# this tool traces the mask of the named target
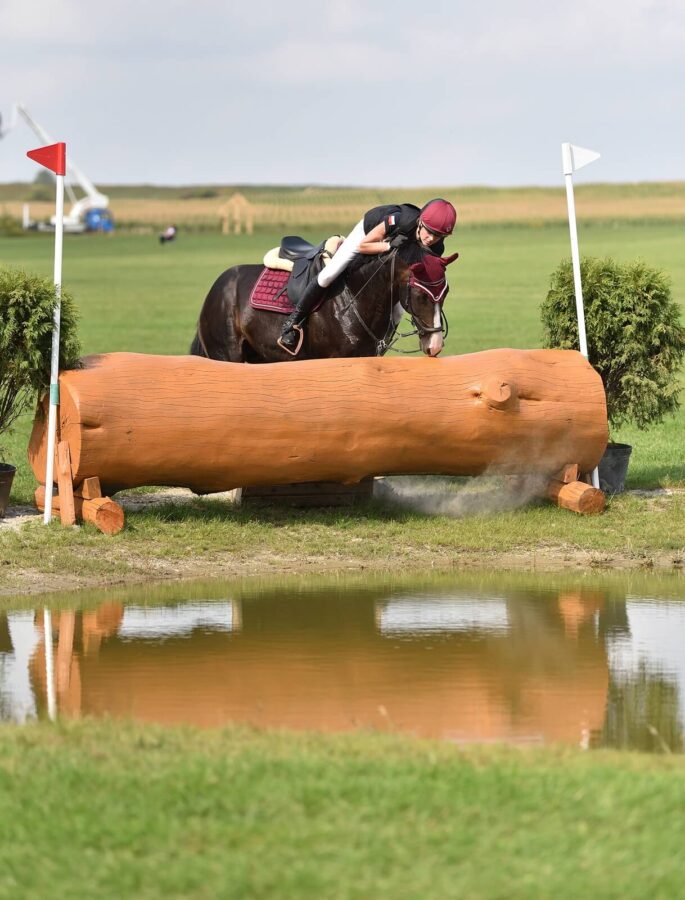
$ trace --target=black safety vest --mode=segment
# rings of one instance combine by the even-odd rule
[[[420,214],[420,210],[417,206],[408,203],[406,204],[378,206],[368,211],[365,215],[363,221],[364,231],[366,235],[381,222],[385,222],[386,238],[391,239],[400,233],[411,239],[415,239]],[[440,240],[430,248],[429,252],[440,255],[444,252],[444,241]]]
[[[398,205],[387,205],[375,207],[367,212],[364,217],[364,230],[366,235],[381,222],[385,222],[386,232],[386,237],[391,238],[400,233],[412,237],[415,233],[420,213],[420,209],[412,204],[402,204]]]

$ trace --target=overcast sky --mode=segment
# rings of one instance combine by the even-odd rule
[[[95,183],[306,183],[374,185],[561,184],[560,142],[567,140],[602,152],[602,159],[577,177],[586,181],[684,180],[685,174],[685,0],[458,0],[393,0],[324,2],[245,0],[115,0],[109,4],[80,0],[0,0],[0,112],[7,127],[13,101],[20,99],[53,139],[67,141],[68,153]],[[23,154],[40,143],[23,121],[0,142],[0,181],[31,180],[37,169]]]

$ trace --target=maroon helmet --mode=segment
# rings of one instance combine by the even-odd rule
[[[421,210],[419,220],[429,231],[442,235],[447,235],[451,234],[456,223],[457,215],[455,208],[451,203],[443,199],[437,198],[428,202]]]

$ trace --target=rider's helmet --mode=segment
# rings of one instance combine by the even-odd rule
[[[440,198],[436,198],[428,202],[420,211],[419,223],[422,224],[430,231],[440,235],[447,235],[451,234],[456,223],[457,215],[455,208],[450,202]]]

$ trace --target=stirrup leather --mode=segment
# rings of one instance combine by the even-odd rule
[[[277,340],[277,345],[288,354],[294,357],[298,355],[301,349],[304,339],[304,330],[300,325],[293,323],[291,330],[298,333],[298,343],[293,351],[282,342],[284,335],[282,334]]]

